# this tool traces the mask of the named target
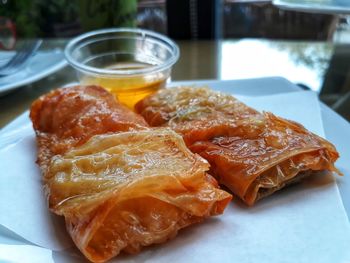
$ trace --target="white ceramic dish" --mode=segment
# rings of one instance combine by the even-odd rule
[[[59,50],[55,50],[51,52],[39,52],[35,54],[24,68],[17,73],[4,77],[0,77],[0,96],[4,95],[13,90],[41,79],[63,68],[67,63],[64,57],[63,51]],[[4,63],[10,56],[14,54],[13,52],[0,52],[0,63]]]
[[[346,262],[350,260],[350,243],[349,226],[343,205],[349,212],[349,191],[348,176],[336,178],[342,197],[342,203],[336,185],[331,181],[325,184],[317,184],[313,187],[307,184],[301,184],[293,188],[284,190],[250,208],[230,204],[224,215],[180,232],[175,239],[164,244],[146,249],[139,255],[117,258],[111,262],[233,262],[325,262]],[[224,81],[196,81],[171,83],[171,85],[206,85],[223,92],[252,97],[260,97],[260,107],[278,112],[284,112],[288,118],[293,118],[299,121],[307,120],[307,128],[322,130],[322,121],[327,139],[334,143],[342,156],[336,165],[346,174],[350,175],[349,159],[350,151],[347,146],[347,138],[350,133],[350,125],[338,115],[325,106],[318,103],[315,94],[301,93],[299,88],[282,78],[259,79]],[[32,261],[40,257],[45,257],[46,262],[86,262],[79,256],[75,258],[76,250],[61,250],[62,235],[65,231],[57,224],[54,228],[45,224],[45,220],[57,223],[45,208],[40,182],[35,182],[22,186],[19,179],[11,185],[0,184],[0,188],[16,199],[21,193],[25,198],[23,207],[6,204],[1,205],[4,198],[0,198],[0,221],[11,212],[19,215],[12,221],[24,222],[22,217],[36,209],[38,214],[48,213],[39,231],[28,215],[24,224],[12,232],[0,226],[0,244],[4,244],[4,251],[17,251],[17,253],[30,253]],[[23,170],[21,177],[35,176],[40,181],[40,173],[34,163],[35,157],[35,140],[27,112],[0,131],[0,171],[7,171],[0,174],[9,178],[18,176],[18,170]],[[50,260],[51,250],[45,249],[40,250],[31,245],[40,243],[39,235],[46,235],[49,239],[54,235],[58,235],[54,243],[41,243],[43,248],[56,247]],[[26,193],[30,187],[35,187],[38,197],[34,203]],[[12,133],[14,141],[2,143],[3,139]],[[280,94],[277,101],[262,96]],[[298,104],[303,106],[304,112],[298,113]],[[11,169],[11,163],[22,164]],[[332,195],[332,205],[326,202]],[[275,108],[271,101],[279,105]],[[247,103],[255,99],[247,99]],[[13,248],[6,246],[12,244]]]

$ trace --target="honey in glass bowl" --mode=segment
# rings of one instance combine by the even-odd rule
[[[139,100],[165,86],[166,81],[170,78],[172,65],[176,62],[179,56],[179,51],[177,45],[170,39],[162,35],[147,30],[124,28],[117,28],[115,29],[107,29],[95,31],[81,35],[69,42],[65,50],[65,54],[68,61],[77,71],[79,80],[83,84],[95,84],[103,87],[112,93],[123,103],[132,109]]]
[[[83,84],[93,84],[98,85],[103,87],[116,96],[118,100],[127,106],[132,109],[136,103],[145,97],[155,92],[161,88],[165,87],[166,82],[170,75],[170,71],[165,71],[151,74],[141,75],[126,76],[122,77],[110,76],[97,76],[85,75],[81,77],[80,82]],[[154,65],[141,62],[120,62],[106,67],[106,69],[119,70],[135,70],[148,68]]]

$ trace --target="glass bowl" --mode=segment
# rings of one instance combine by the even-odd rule
[[[95,84],[103,87],[112,93],[123,103],[132,108],[137,101],[165,86],[166,81],[170,76],[172,67],[179,57],[179,48],[172,40],[160,34],[147,30],[131,28],[113,28],[89,32],[81,35],[71,40],[67,45],[65,49],[65,56],[70,65],[76,69],[79,81],[83,84]]]

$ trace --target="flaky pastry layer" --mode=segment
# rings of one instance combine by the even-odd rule
[[[317,171],[326,170],[338,172],[333,164],[339,156],[334,146],[324,139],[310,132],[298,123],[278,117],[271,113],[265,112],[261,113],[249,107],[232,96],[218,92],[213,91],[208,88],[184,87],[161,90],[139,102],[136,106],[136,110],[142,115],[151,126],[169,127],[182,135],[187,145],[193,153],[197,153],[209,161],[211,167],[210,172],[224,185],[249,205],[254,204],[256,200],[282,188],[296,176],[307,171]]]

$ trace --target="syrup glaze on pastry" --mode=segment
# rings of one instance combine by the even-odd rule
[[[267,112],[261,113],[249,107],[232,96],[211,90],[207,88],[181,87],[161,90],[154,94],[147,97],[136,105],[136,109],[147,121],[152,126],[168,127],[182,135],[187,145],[193,153],[197,153],[209,161],[211,167],[210,172],[217,178],[219,182],[227,187],[249,205],[253,205],[257,200],[272,193],[313,173],[324,170],[334,171],[339,173],[333,164],[339,156],[334,146],[324,139],[310,132],[301,125],[293,121],[286,120]]]
[[[150,128],[142,118],[114,100],[113,96],[100,87],[92,86],[75,86],[77,87],[59,89],[43,96],[33,103],[30,115],[37,135],[38,149],[38,163],[42,171],[45,191],[47,196],[50,210],[56,214],[64,216],[67,229],[76,245],[91,262],[104,262],[124,251],[128,253],[137,253],[142,247],[163,242],[175,236],[180,229],[214,215],[221,214],[231,199],[231,195],[219,189],[216,180],[206,173],[210,166],[204,159],[188,150],[181,136],[167,128]]]

